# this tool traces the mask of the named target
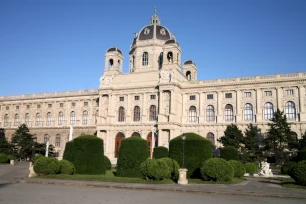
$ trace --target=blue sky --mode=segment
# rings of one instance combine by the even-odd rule
[[[0,0],[0,68],[1,72],[0,87],[0,96],[97,88],[99,87],[99,77],[103,74],[105,51],[110,47],[116,46],[121,49],[125,57],[123,64],[125,73],[128,73],[128,53],[135,32],[139,32],[142,27],[148,24],[154,10],[154,6],[157,6],[161,24],[167,27],[174,34],[182,49],[182,62],[191,59],[198,65],[198,79],[203,80],[210,79],[298,72],[306,71],[306,0],[190,0],[186,1],[168,0],[152,0],[148,1],[134,0],[119,0],[115,1],[97,0]]]

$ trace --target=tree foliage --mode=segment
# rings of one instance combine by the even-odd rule
[[[16,156],[16,158],[25,159],[31,157],[32,151],[34,143],[32,139],[32,135],[29,132],[29,130],[26,124],[21,124],[17,129],[13,135],[12,142],[13,146],[14,145],[13,150],[14,152],[14,156]]]
[[[5,130],[2,128],[0,128],[0,153],[7,154],[5,155],[11,154],[11,146],[9,142],[7,140],[5,136]]]
[[[224,132],[224,136],[223,136],[217,141],[223,144],[223,146],[232,146],[238,149],[240,148],[241,144],[242,143],[244,142],[244,138],[242,132],[235,124],[232,124],[227,126],[225,131]]]
[[[287,120],[286,116],[283,112],[278,109],[277,110],[274,114],[274,116],[271,120],[271,123],[268,123],[269,128],[267,134],[267,138],[265,139],[266,149],[269,152],[275,155],[277,165],[282,165],[288,158],[289,153],[297,148],[298,145],[294,132],[291,131],[291,127]]]
[[[301,135],[301,139],[299,141],[299,149],[301,150],[302,149],[306,149],[306,131]]]

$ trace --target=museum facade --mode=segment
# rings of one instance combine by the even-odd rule
[[[105,56],[104,74],[100,79],[100,86],[96,89],[11,96],[0,96],[0,127],[6,129],[6,135],[10,140],[15,130],[20,124],[26,123],[37,142],[44,143],[49,139],[61,159],[67,141],[69,137],[70,127],[73,127],[73,137],[85,134],[95,134],[104,140],[104,152],[115,165],[122,139],[136,135],[148,140],[148,151],[154,146],[168,146],[171,139],[185,132],[194,132],[208,139],[217,147],[222,146],[216,140],[223,136],[227,124],[236,124],[243,132],[249,123],[255,123],[260,129],[263,134],[267,131],[269,122],[277,108],[285,113],[292,129],[300,139],[306,128],[306,72],[296,73],[208,80],[197,80],[197,65],[190,59],[181,64],[181,48],[174,35],[164,26],[160,25],[160,19],[155,12],[150,20],[150,24],[142,28],[134,37],[129,54],[129,73],[123,73],[123,53],[116,47],[107,49]],[[154,138],[152,142],[152,131]]]

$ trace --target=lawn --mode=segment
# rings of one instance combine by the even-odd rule
[[[63,180],[80,180],[93,181],[110,182],[129,183],[133,183],[154,184],[175,184],[176,182],[170,179],[166,179],[157,181],[151,181],[140,178],[119,177],[115,176],[116,169],[113,168],[112,170],[108,170],[107,169],[106,174],[98,175],[84,175],[78,174],[72,175],[60,174],[41,176],[36,176],[36,178],[58,179]],[[233,178],[232,181],[228,182],[222,182],[204,181],[200,179],[188,179],[189,183],[192,184],[235,184],[244,181],[243,177],[239,179],[237,178]]]
[[[268,178],[273,180],[277,180],[281,181],[281,185],[284,187],[289,188],[301,189],[305,189],[306,191],[306,186],[302,186],[295,183],[294,179],[290,178],[277,178],[273,177],[275,178]]]

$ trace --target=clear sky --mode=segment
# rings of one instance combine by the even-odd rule
[[[110,47],[115,46],[122,50],[125,57],[123,64],[125,73],[129,71],[128,62],[129,58],[128,53],[135,32],[139,32],[142,27],[149,24],[150,19],[154,12],[154,6],[157,6],[161,24],[167,27],[174,34],[182,49],[182,62],[191,59],[198,65],[198,79],[202,80],[211,79],[274,74],[279,73],[306,72],[306,0],[188,0],[184,1],[172,0],[81,0],[0,0],[0,96],[97,88],[99,87],[99,79],[103,72],[105,51]]]

